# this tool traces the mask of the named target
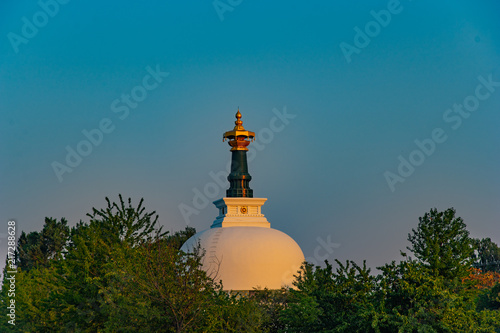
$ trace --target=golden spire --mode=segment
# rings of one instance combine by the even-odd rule
[[[242,126],[243,122],[241,120],[242,115],[241,114],[239,111],[239,106],[236,115],[237,120],[235,122],[236,126],[235,126],[234,130],[244,130],[244,127]]]
[[[232,147],[231,151],[239,150],[243,150],[248,151],[247,147],[250,143],[250,142],[255,140],[255,133],[250,131],[246,131],[243,126],[243,123],[241,119],[242,116],[238,107],[238,110],[235,116],[237,120],[235,121],[235,125],[236,125],[232,131],[225,132],[223,136],[223,141],[229,140],[228,144]]]

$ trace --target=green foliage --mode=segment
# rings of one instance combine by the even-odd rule
[[[22,232],[19,238],[16,252],[17,274],[8,274],[15,277],[15,293],[9,292],[7,279],[7,266],[4,272],[2,290],[0,294],[0,316],[6,319],[7,311],[6,306],[11,299],[15,300],[16,312],[16,326],[9,325],[5,319],[0,322],[0,331],[37,332],[52,332],[47,328],[58,323],[58,312],[53,310],[47,310],[48,300],[51,294],[58,294],[65,288],[58,283],[59,268],[69,236],[69,228],[64,217],[59,221],[52,218],[46,218],[42,231],[26,233]]]
[[[450,208],[443,212],[439,212],[434,207],[430,212],[419,218],[418,230],[412,229],[412,234],[408,234],[408,239],[411,243],[411,247],[407,247],[425,267],[429,268],[434,275],[443,277],[447,280],[464,277],[468,274],[468,269],[471,264],[471,258],[474,250],[473,243],[465,224],[460,217],[455,218],[455,210]]]
[[[241,332],[258,333],[263,332],[262,327],[264,319],[264,314],[258,303],[249,298],[238,295],[233,295],[219,289],[213,296],[213,302],[209,307],[204,310],[203,316],[193,332],[232,332],[237,333]]]
[[[301,293],[297,293],[290,298],[289,306],[283,310],[281,318],[284,328],[283,332],[319,332],[321,325],[319,321],[319,317],[322,313],[322,310],[316,301],[314,296]]]
[[[178,231],[176,232],[172,235],[168,235],[166,238],[166,244],[170,246],[175,249],[180,250],[180,249],[185,242],[191,237],[196,234],[196,232],[195,228],[191,227],[186,227],[185,230]]]
[[[497,283],[495,286],[490,289],[485,290],[479,297],[477,309],[478,307],[478,310],[495,310],[500,311],[500,283]]]
[[[42,232],[34,232],[23,236],[18,252],[26,266],[20,269],[16,277],[17,286],[16,299],[16,327],[11,327],[4,322],[0,323],[0,331],[41,332],[208,332],[216,331],[233,332],[258,332],[263,316],[255,301],[229,295],[201,269],[201,253],[187,254],[178,251],[183,242],[196,232],[194,228],[187,228],[172,235],[163,232],[157,225],[158,216],[145,212],[142,199],[135,208],[129,199],[127,205],[120,195],[118,203],[112,203],[108,198],[106,209],[93,209],[88,223],[81,222],[69,231],[64,220],[47,219]],[[6,284],[4,283],[0,299],[0,303],[5,305],[8,300]],[[7,308],[3,305],[0,314],[5,317]]]
[[[473,239],[474,245],[476,250],[472,256],[473,261],[476,268],[480,268],[484,272],[489,271],[496,272],[500,273],[500,247],[496,243],[492,242],[490,238],[485,238],[481,239]]]
[[[436,276],[424,265],[416,261],[403,261],[398,264],[392,263],[381,267],[380,285],[385,297],[383,307],[386,312],[387,321],[379,327],[389,331],[416,332],[474,332],[481,327],[475,308],[474,296],[459,284],[452,287],[442,276]],[[482,330],[488,328],[487,332],[494,332],[493,327],[482,326]]]
[[[58,258],[62,253],[68,240],[69,234],[69,228],[66,219],[63,218],[59,221],[52,218],[46,218],[45,223],[41,232],[31,232],[27,234],[23,231],[19,237],[16,255],[16,260],[18,267],[24,271],[27,271],[35,267],[47,265],[49,260]]]
[[[291,290],[285,307],[281,312],[280,321],[283,326],[280,332],[481,332],[500,332],[500,312],[498,308],[499,286],[485,292],[471,287],[470,283],[462,283],[461,279],[470,267],[470,256],[472,252],[472,244],[462,220],[454,217],[455,211],[451,209],[443,213],[432,210],[421,218],[418,228],[409,238],[417,260],[410,259],[403,253],[404,259],[398,263],[394,262],[378,268],[382,271],[376,276],[371,275],[369,270],[349,261],[344,264],[336,261],[338,267],[335,271],[327,262],[325,268],[315,267],[305,262],[297,277],[295,290]]]
[[[287,306],[282,313],[282,320],[289,332],[318,332],[322,331],[335,332],[366,332],[370,329],[372,317],[374,316],[373,299],[376,284],[376,280],[364,263],[362,267],[349,260],[344,264],[336,260],[338,267],[334,272],[332,266],[327,261],[325,268],[318,267],[313,268],[312,264],[304,263],[297,276],[296,286],[298,290],[291,290]]]
[[[238,298],[222,291],[222,286],[214,282],[202,269],[201,257],[198,253],[186,254],[179,251],[178,240],[195,231],[191,228],[169,236],[157,236],[152,241],[135,248],[128,248],[122,251],[110,267],[108,276],[111,282],[102,291],[105,301],[103,309],[110,314],[106,324],[105,331],[113,332],[117,331],[128,332],[142,331],[149,332],[159,331],[164,332],[256,332],[261,320],[261,314],[255,303],[245,298]]]
[[[71,331],[99,331],[103,330],[110,314],[102,310],[102,306],[105,302],[102,291],[107,288],[110,282],[109,274],[113,262],[128,248],[133,248],[150,241],[155,233],[163,235],[157,225],[158,216],[154,212],[146,214],[142,198],[137,207],[133,206],[130,198],[126,205],[120,195],[118,203],[112,203],[106,198],[107,208],[98,210],[93,208],[91,214],[87,214],[90,218],[89,224],[81,222],[71,230],[71,240],[64,263],[66,274],[59,277],[59,284],[65,286],[66,293],[59,300],[64,306],[67,311],[63,314],[65,325],[64,329]]]
[[[192,227],[170,235],[157,226],[158,216],[145,212],[142,199],[135,208],[129,199],[126,205],[120,195],[118,204],[108,201],[105,209],[93,209],[88,223],[80,222],[70,230],[65,220],[46,219],[42,232],[21,233],[17,249],[20,266],[16,275],[16,326],[9,325],[6,320],[0,322],[0,332],[372,332],[376,333],[409,332],[500,332],[500,283],[495,285],[494,272],[480,274],[469,266],[471,261],[486,262],[493,260],[498,247],[488,239],[477,241],[477,257],[472,254],[472,242],[462,220],[455,217],[453,208],[439,214],[435,209],[421,217],[418,227],[409,238],[415,261],[403,254],[403,260],[381,266],[379,275],[373,275],[364,262],[361,266],[351,261],[335,261],[335,268],[327,262],[324,268],[305,262],[297,274],[294,288],[278,290],[253,290],[250,298],[228,293],[202,270],[202,249],[188,255],[179,250],[182,244],[196,232]],[[5,275],[0,298],[0,316],[7,317],[8,284]]]
[[[126,260],[117,260],[118,264],[110,271],[113,276],[113,282],[107,296],[106,302],[110,302],[115,313],[108,322],[108,328],[113,331],[122,326],[124,321],[129,322],[144,328],[149,327],[149,331],[190,331],[190,325],[202,315],[202,311],[207,308],[211,301],[211,296],[214,291],[211,281],[207,278],[205,272],[199,269],[201,264],[199,256],[193,255],[184,255],[174,248],[167,245],[165,241],[159,237],[154,242],[145,244],[130,251],[125,252]],[[120,306],[120,302],[144,302],[152,311],[153,317],[145,317],[142,312],[136,318],[136,313],[127,311],[128,306]],[[117,295],[116,290],[121,290]],[[130,329],[135,330],[136,326]]]
[[[287,308],[290,290],[283,288],[278,290],[271,290],[267,289],[259,290],[254,290],[250,298],[257,304],[262,314],[262,325],[260,326],[261,332],[281,332],[285,330],[285,324],[280,319],[282,311]]]
[[[151,240],[154,234],[164,235],[167,233],[161,233],[161,228],[157,229],[158,217],[155,211],[147,214],[143,205],[144,199],[141,199],[137,207],[132,207],[131,198],[128,199],[128,205],[125,204],[121,195],[119,195],[119,203],[112,202],[106,196],[107,208],[98,210],[93,208],[91,213],[86,215],[91,218],[88,226],[91,230],[99,232],[103,241],[107,244],[125,243],[126,245],[133,246]],[[83,229],[81,228],[76,228],[75,233]],[[83,228],[83,225],[78,226]]]

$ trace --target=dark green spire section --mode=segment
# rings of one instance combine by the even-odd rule
[[[236,125],[233,130],[224,133],[223,140],[229,140],[228,144],[232,147],[231,152],[232,152],[231,171],[227,179],[230,183],[230,187],[226,192],[226,197],[253,197],[253,190],[248,186],[252,178],[248,171],[247,156],[248,146],[255,137],[255,132],[246,131],[242,125],[241,114],[238,109],[236,116],[237,120],[235,123]]]
[[[226,192],[226,197],[253,197],[253,190],[250,188],[249,183],[253,177],[248,173],[247,156],[247,151],[243,150],[236,150],[232,151],[231,172],[227,178],[230,183],[230,188]]]

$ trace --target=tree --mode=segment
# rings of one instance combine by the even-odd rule
[[[462,220],[456,217],[453,208],[439,214],[435,208],[421,218],[417,229],[408,237],[413,247],[409,247],[416,257],[412,259],[403,254],[404,259],[398,263],[394,262],[378,268],[383,272],[373,277],[365,265],[360,266],[351,261],[342,264],[338,260],[336,272],[328,262],[325,268],[314,267],[309,263],[304,264],[297,277],[295,291],[290,289],[285,308],[281,311],[280,320],[286,332],[478,332],[487,332],[496,333],[500,327],[500,311],[496,310],[498,305],[498,287],[490,288],[496,280],[488,275],[480,277],[482,282],[488,281],[487,290],[470,287],[478,285],[476,276],[465,278],[469,273],[472,242]]]
[[[57,314],[53,311],[45,311],[47,298],[51,293],[58,294],[65,288],[58,284],[58,266],[62,261],[69,234],[69,228],[64,217],[59,221],[52,218],[45,218],[45,222],[42,230],[28,233],[22,232],[19,238],[16,250],[16,261],[18,268],[15,278],[16,331],[25,332],[45,332],[54,331],[49,327],[59,327],[57,320]],[[6,276],[4,271],[4,282],[0,296],[1,304],[7,304],[12,298],[8,294],[13,294],[7,289]],[[1,332],[13,329],[11,325],[2,326],[3,322],[0,326]],[[5,307],[1,306],[0,315],[5,318]],[[57,302],[52,305],[57,307]]]
[[[140,200],[138,205],[134,208],[130,197],[126,205],[121,195],[119,195],[119,203],[112,202],[106,197],[107,207],[103,209],[92,208],[92,213],[86,214],[90,219],[89,223],[79,222],[71,231],[71,238],[64,263],[65,274],[60,276],[58,283],[65,286],[66,293],[52,296],[54,301],[64,305],[65,311],[59,312],[65,325],[62,329],[69,331],[99,331],[104,330],[110,314],[102,309],[106,301],[103,292],[108,286],[113,276],[114,262],[120,258],[124,260],[130,260],[130,258],[124,257],[123,253],[130,249],[136,248],[151,241],[155,235],[162,238],[165,234],[158,225],[158,217],[154,211],[149,213],[145,211],[144,200]]]
[[[286,327],[280,319],[281,312],[288,307],[289,289],[284,288],[277,290],[271,290],[267,289],[256,289],[250,294],[250,298],[258,305],[262,313],[263,321],[260,328],[262,332],[277,333],[286,331]]]
[[[159,237],[138,247],[121,252],[123,258],[116,257],[109,274],[110,282],[102,291],[105,301],[103,306],[110,315],[104,330],[111,332],[119,331],[126,332],[146,331],[151,332],[259,332],[262,315],[256,303],[251,300],[230,295],[222,290],[222,285],[214,281],[202,268],[202,257],[199,251],[194,253],[184,253],[178,250],[176,241],[184,236],[186,231],[180,231],[171,236]]]
[[[499,282],[492,288],[486,291],[480,295],[478,302],[478,309],[481,310],[494,310],[498,313],[500,318],[500,282]]]
[[[114,264],[110,264],[109,277],[109,283],[103,290],[105,300],[103,305],[108,308],[111,315],[106,325],[106,329],[113,331],[120,329],[124,331],[133,331],[137,330],[175,332],[190,331],[196,322],[197,317],[203,316],[203,311],[207,309],[214,289],[205,272],[200,269],[200,257],[193,254],[184,255],[173,247],[166,244],[166,238],[158,237],[151,242],[145,243],[135,248],[129,248],[119,253],[122,257],[115,257]]]
[[[180,249],[185,242],[191,237],[196,234],[196,229],[188,226],[183,230],[175,232],[173,235],[168,235],[166,238],[166,244],[178,250],[180,250]]]
[[[362,267],[349,260],[344,264],[336,260],[338,267],[334,272],[332,265],[325,261],[327,267],[323,268],[318,266],[314,268],[311,264],[305,263],[297,275],[295,285],[298,290],[290,290],[287,306],[282,312],[281,319],[288,332],[318,332],[322,331],[335,332],[372,332],[372,321],[375,315],[373,306],[376,284],[376,280],[364,262]]]
[[[62,254],[68,241],[69,235],[69,228],[66,219],[63,218],[59,221],[53,218],[46,217],[44,225],[41,232],[34,231],[27,234],[23,231],[19,238],[16,253],[16,261],[20,270],[27,271],[38,266],[46,266],[50,259],[56,259]]]
[[[157,228],[157,217],[154,212],[146,214],[142,199],[135,208],[129,199],[127,205],[119,195],[119,203],[111,203],[107,197],[107,208],[98,210],[93,207],[89,223],[80,222],[69,231],[63,218],[60,222],[47,218],[42,232],[21,233],[18,249],[21,267],[16,277],[16,300],[18,321],[17,330],[29,332],[49,332],[102,331],[109,318],[109,312],[105,311],[103,291],[110,284],[113,263],[116,258],[130,259],[121,255],[127,249],[132,249],[149,241],[156,234],[162,235],[161,228]],[[3,288],[2,293],[2,302],[6,300]]]
[[[469,271],[469,275],[463,278],[462,277],[462,282],[468,285],[472,289],[477,289],[481,290],[486,289],[491,289],[495,284],[500,283],[500,273],[490,271],[484,272],[480,269],[470,267]]]
[[[18,240],[18,244],[16,252],[16,261],[19,268],[25,271],[29,270],[44,262],[44,255],[41,249],[41,237],[40,232],[31,232],[27,235],[23,230]]]
[[[90,219],[89,228],[95,228],[105,236],[105,242],[109,244],[121,242],[131,246],[135,246],[151,239],[157,233],[160,237],[167,233],[161,233],[161,227],[158,229],[158,216],[155,211],[148,213],[145,212],[145,207],[143,207],[144,199],[141,199],[137,207],[132,206],[131,198],[128,199],[128,205],[125,204],[121,195],[119,195],[119,203],[112,202],[106,196],[107,208],[101,209],[92,208],[92,213],[87,214]]]
[[[477,290],[471,290],[450,285],[443,276],[436,275],[421,262],[414,260],[405,260],[397,264],[393,262],[380,268],[383,272],[379,277],[380,293],[381,297],[377,297],[381,301],[377,307],[380,320],[377,324],[378,332],[488,332],[495,333],[500,326],[500,312],[488,310],[478,311],[476,302],[478,294]]]
[[[435,275],[443,276],[447,280],[464,277],[468,274],[468,269],[471,264],[471,257],[474,251],[473,242],[469,235],[464,222],[460,217],[455,218],[455,210],[450,208],[443,212],[439,212],[434,207],[430,212],[419,218],[418,230],[412,229],[412,234],[408,234],[408,239],[411,243],[411,247],[407,247],[424,266],[428,268]]]
[[[485,238],[481,239],[474,239],[473,241],[476,249],[472,257],[474,261],[474,266],[481,269],[483,271],[489,271],[496,272],[500,273],[500,247],[496,243],[492,242],[490,238]]]
[[[470,268],[470,275],[462,279],[462,282],[470,289],[478,291],[478,297],[477,308],[479,311],[486,310],[497,310],[500,318],[500,273],[491,271],[483,272],[479,269],[475,268]]]

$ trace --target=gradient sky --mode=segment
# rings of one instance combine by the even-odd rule
[[[138,202],[143,196],[147,210],[156,210],[165,229],[177,232],[188,224],[200,231],[209,227],[218,213],[211,202],[225,195],[225,188],[218,186],[209,173],[221,175],[230,158],[229,146],[222,142],[222,133],[234,127],[234,114],[239,106],[245,128],[258,134],[249,165],[255,197],[269,198],[263,209],[272,227],[287,233],[297,241],[310,261],[351,259],[375,267],[400,258],[399,251],[407,247],[407,234],[418,225],[418,218],[435,206],[439,211],[454,207],[467,225],[472,237],[488,237],[500,244],[500,156],[500,85],[500,43],[500,4],[496,1],[371,1],[356,4],[329,1],[269,3],[265,1],[231,0],[189,2],[149,1],[145,4],[134,1],[72,1],[54,6],[54,0],[30,1],[1,1],[0,6],[0,219],[0,256],[6,256],[6,221],[15,219],[18,232],[41,230],[45,217],[66,217],[73,226],[95,207],[104,208],[106,195],[117,201],[119,193]],[[76,167],[57,178],[53,162],[66,165],[67,147],[86,149],[84,131],[91,131],[103,124],[108,131]],[[403,177],[397,173],[402,158],[417,163],[412,172],[400,166]],[[197,211],[186,219],[179,208],[188,206]],[[128,106],[122,98],[133,93],[139,101]],[[210,205],[194,195],[208,190]],[[385,172],[398,177],[391,190]],[[420,151],[415,141],[427,143],[427,155]],[[358,49],[347,57],[341,48],[347,46]],[[433,131],[438,133],[434,149],[429,142]],[[169,72],[153,80],[150,71]],[[456,109],[465,102],[472,111]]]

